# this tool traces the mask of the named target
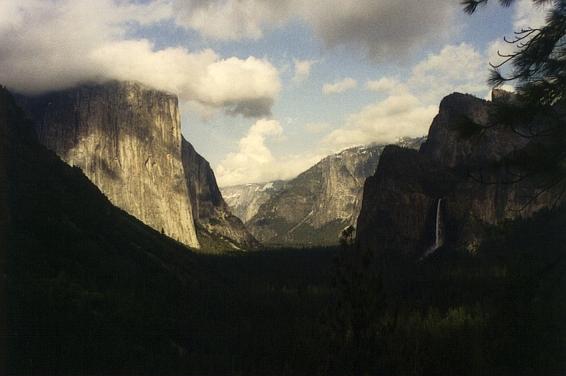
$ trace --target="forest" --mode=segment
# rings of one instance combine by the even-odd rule
[[[466,94],[450,94],[441,102],[424,145],[418,149],[387,145],[374,173],[365,180],[359,220],[344,229],[338,245],[302,247],[260,245],[224,203],[210,165],[202,156],[190,176],[181,163],[181,127],[177,96],[137,83],[116,83],[112,96],[99,87],[80,88],[57,94],[67,107],[60,107],[46,99],[47,117],[35,124],[8,89],[0,85],[0,328],[6,331],[0,341],[0,375],[253,375],[525,376],[566,374],[566,205],[566,137],[564,95],[566,84],[566,0],[533,0],[534,5],[550,7],[542,26],[519,29],[508,42],[517,51],[498,55],[505,61],[491,66],[490,86],[516,83],[514,94],[501,91],[489,101]],[[159,50],[145,39],[123,39],[135,34],[120,23],[98,55],[101,66],[121,42],[133,51],[141,46],[154,59],[145,73],[154,71],[154,61],[165,61],[166,73],[178,63],[165,58],[172,54],[184,62],[210,59],[199,70],[220,73],[201,86],[187,80],[189,99],[204,112],[225,111],[225,116],[269,114],[280,89],[279,72],[266,59],[223,57],[208,49],[196,58],[183,47]],[[263,141],[284,134],[278,120],[257,120],[235,145],[261,151],[260,156],[277,164]],[[40,141],[49,125],[55,127],[61,113],[68,122],[50,132],[56,146],[73,146],[60,154],[85,156],[93,144],[94,178]],[[148,221],[175,211],[195,232],[190,244]],[[144,9],[145,2],[124,2],[131,8],[114,13],[127,24],[156,27],[171,21],[172,8],[163,10],[163,19],[150,21],[140,15],[124,16],[129,10]],[[147,220],[112,201],[108,192],[125,182],[133,185],[114,192],[130,195],[132,186],[144,193],[129,201]],[[331,220],[326,227],[305,226],[297,235],[323,241],[345,223]],[[118,118],[133,119],[133,113],[149,110],[137,124],[140,133],[129,139],[120,133]],[[233,85],[255,83],[274,79],[272,90],[235,97]],[[108,161],[121,168],[119,156],[135,165],[96,185],[96,175],[112,169],[99,151],[106,150]],[[334,95],[356,88],[356,80],[317,85],[317,94]],[[325,64],[322,58],[304,64],[302,77],[284,76],[294,90],[309,76],[311,65]],[[458,11],[473,14],[489,0],[462,0]],[[319,26],[325,19],[312,21],[315,8],[303,14],[276,14]],[[258,69],[266,73],[237,80],[223,71],[228,62],[229,71],[244,75]],[[95,127],[112,129],[113,137],[88,138]],[[293,191],[288,201],[305,206],[307,200]],[[31,54],[17,43],[18,48],[6,47],[15,57],[22,50],[27,59]],[[215,84],[229,77],[228,96]],[[366,82],[369,91],[392,81]],[[140,198],[152,197],[157,205],[149,209]],[[239,153],[228,152],[225,156],[251,163]],[[191,203],[186,179],[192,179],[194,195]],[[134,145],[148,147],[142,159]],[[318,176],[309,185],[318,188],[324,185]],[[196,228],[208,234],[198,243]],[[12,85],[11,76],[0,72],[0,78]],[[117,10],[115,2],[109,1],[106,10]],[[528,209],[518,214],[511,203]],[[158,184],[171,177],[167,190]],[[518,2],[499,0],[506,8]],[[351,173],[340,167],[338,178]],[[176,227],[173,216],[163,223]],[[234,234],[249,242],[233,242]],[[157,154],[167,163],[158,166]],[[409,103],[422,105],[416,97]],[[356,196],[348,206],[357,206]]]

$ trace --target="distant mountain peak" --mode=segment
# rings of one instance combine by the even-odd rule
[[[257,184],[251,184],[222,188],[223,193],[232,210],[242,217],[253,234],[261,241],[269,244],[316,245],[337,245],[339,233],[346,227],[355,223],[360,210],[363,185],[366,177],[374,174],[381,152],[385,145],[379,144],[369,144],[350,147],[325,157],[317,163],[291,180]],[[425,138],[404,140],[404,145],[418,148]]]

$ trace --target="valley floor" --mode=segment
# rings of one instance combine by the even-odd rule
[[[51,259],[35,258],[43,265],[58,265],[58,272],[50,274],[35,267],[25,277],[12,275],[9,360],[12,374],[132,374],[289,375],[310,374],[466,375],[559,375],[566,371],[564,353],[566,295],[563,223],[565,212],[555,212],[494,228],[489,238],[475,255],[456,249],[440,249],[434,256],[419,263],[361,255],[350,249],[267,250],[243,255],[207,256],[193,254],[175,261],[185,264],[190,276],[182,284],[158,269],[152,275],[135,273],[115,277],[112,283],[106,284],[102,269],[92,268],[87,277],[78,274],[53,250]]]

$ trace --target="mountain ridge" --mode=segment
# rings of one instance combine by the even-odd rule
[[[215,175],[208,161],[202,157],[186,139],[182,136],[182,160],[185,177],[189,192],[191,202],[194,212],[197,234],[201,243],[210,244],[213,249],[218,251],[251,250],[258,249],[260,244],[251,234],[237,216],[233,215],[225,201],[217,184]],[[211,239],[216,245],[206,241]]]
[[[354,224],[361,207],[361,196],[365,178],[374,172],[381,152],[385,146],[380,143],[347,148],[325,157],[293,179],[262,184],[251,184],[222,188],[228,203],[234,211],[239,212],[247,219],[246,224],[254,236],[263,243],[274,245],[311,246],[316,245],[337,245],[339,240],[338,235],[344,227]],[[423,142],[423,138],[399,140],[401,144],[417,148]]]

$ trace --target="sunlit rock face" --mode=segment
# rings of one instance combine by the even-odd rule
[[[182,159],[186,181],[196,222],[201,227],[197,227],[197,235],[203,230],[217,238],[223,239],[235,249],[252,250],[259,247],[259,243],[246,228],[240,219],[232,214],[218,187],[214,173],[209,164],[194,148],[190,143],[182,138]]]
[[[225,196],[230,198],[231,202],[240,202],[261,203],[254,214],[247,220],[246,224],[254,236],[263,243],[278,245],[310,246],[315,245],[334,245],[338,243],[341,230],[355,222],[361,207],[362,190],[365,179],[374,172],[384,145],[371,145],[351,148],[325,158],[292,180],[258,185],[240,186],[239,190],[233,187],[224,190]],[[402,141],[408,146],[420,145],[423,139]]]
[[[266,183],[252,183],[226,187],[222,187],[221,190],[224,198],[234,214],[246,223],[258,212],[261,205],[285,188],[287,182],[279,180]]]
[[[178,101],[175,95],[148,88],[138,83],[126,82],[110,82],[98,85],[85,85],[75,88],[31,98],[20,97],[19,101],[34,120],[39,141],[57,153],[67,164],[80,167],[88,178],[116,205],[155,229],[191,247],[199,248],[188,189],[184,176],[181,153],[182,142]]]
[[[337,244],[339,231],[353,222],[359,210],[363,181],[375,170],[381,147],[371,148],[353,148],[325,158],[312,167],[286,183],[284,188],[264,202],[253,217],[248,221],[247,226],[260,241],[273,244],[316,245]]]
[[[473,251],[481,239],[485,226],[498,224],[507,219],[531,215],[538,210],[554,205],[556,196],[550,191],[540,194],[537,183],[526,179],[516,184],[509,184],[516,178],[505,165],[499,162],[529,146],[529,139],[519,136],[511,129],[504,127],[491,127],[489,120],[494,103],[455,92],[442,100],[439,111],[430,128],[427,140],[418,151],[389,146],[384,151],[374,176],[368,178],[365,184],[362,208],[357,223],[357,243],[360,248],[383,252],[391,251],[413,256],[421,256],[431,247],[435,240],[436,218],[440,214],[444,240],[449,244],[462,245]],[[462,132],[462,128],[470,121],[481,126],[482,131],[466,136]],[[496,92],[493,97],[495,101],[513,99],[504,93]],[[441,198],[442,204],[439,210],[438,202]]]

